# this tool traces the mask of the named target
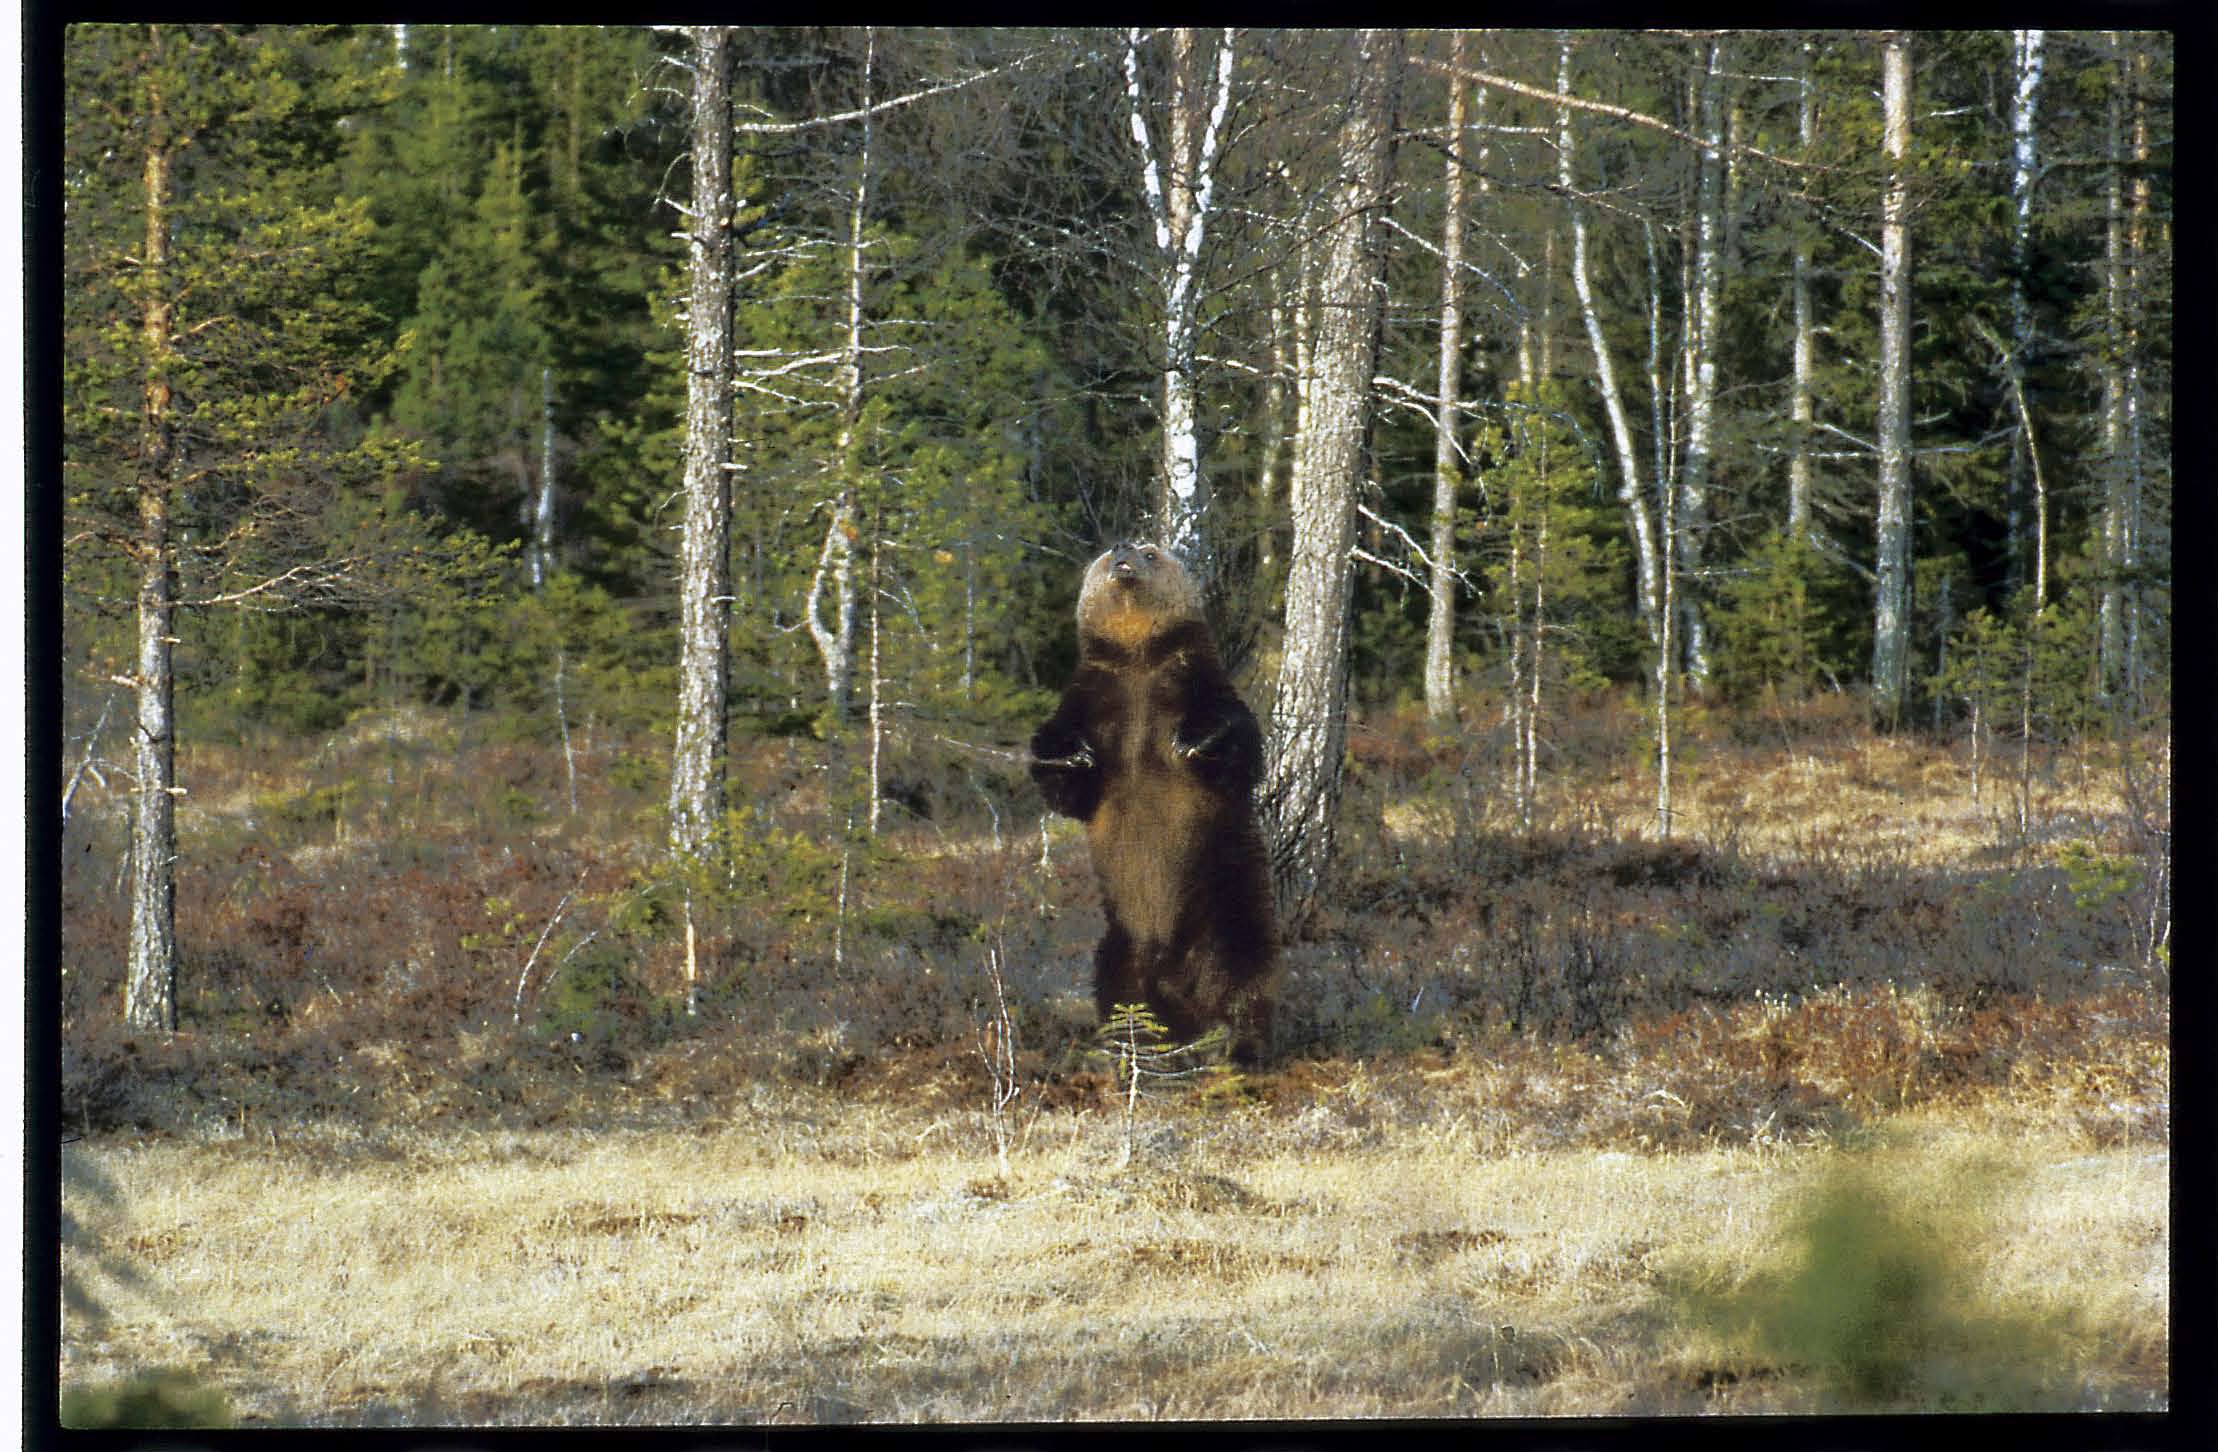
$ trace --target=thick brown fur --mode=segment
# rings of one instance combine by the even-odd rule
[[[1085,574],[1078,607],[1080,661],[1055,713],[1033,736],[1031,772],[1051,808],[1085,823],[1109,923],[1096,955],[1096,1003],[1105,1018],[1117,1003],[1143,1002],[1182,1041],[1223,1023],[1239,1060],[1252,1063],[1266,1054],[1280,969],[1267,859],[1252,800],[1263,751],[1259,726],[1226,677],[1192,577],[1165,549],[1143,543],[1121,545],[1096,558]]]

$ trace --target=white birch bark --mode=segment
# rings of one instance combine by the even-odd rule
[[[1687,389],[1688,425],[1683,468],[1676,490],[1674,549],[1678,567],[1692,577],[1700,572],[1713,448],[1718,332],[1720,312],[1723,180],[1721,70],[1722,42],[1711,41],[1699,86],[1698,115],[1701,144],[1696,203],[1693,293],[1689,309]],[[1678,596],[1687,672],[1698,689],[1710,674],[1706,634],[1696,592],[1667,585]]]
[[[1173,79],[1166,149],[1158,146],[1148,124],[1139,63],[1140,31],[1128,30],[1124,60],[1129,127],[1139,157],[1143,192],[1147,202],[1163,303],[1162,431],[1157,531],[1164,545],[1199,573],[1206,574],[1206,551],[1200,524],[1208,506],[1199,443],[1196,365],[1201,284],[1200,254],[1210,219],[1223,123],[1229,105],[1234,57],[1233,31],[1223,30],[1217,50],[1215,76],[1205,104],[1194,70],[1195,32],[1183,28],[1172,31]]]
[[[529,560],[530,583],[535,592],[542,588],[551,565],[554,542],[556,444],[551,368],[543,365],[541,379],[540,464],[532,518],[532,538]]]
[[[1789,470],[1788,534],[1796,540],[1807,538],[1810,526],[1812,475],[1811,445],[1814,420],[1815,331],[1812,292],[1812,221],[1806,205],[1798,206],[1793,254],[1791,303],[1793,320],[1791,405],[1792,443]],[[1815,109],[1811,72],[1815,42],[1804,41],[1802,66],[1797,77],[1797,130],[1800,155],[1807,161],[1814,149]]]
[[[721,811],[727,658],[729,492],[732,271],[731,112],[729,90],[729,32],[721,26],[692,28],[694,74],[691,111],[693,188],[689,236],[688,379],[686,423],[685,508],[680,567],[680,682],[669,808],[670,848],[679,854],[702,849]]]
[[[2025,403],[2025,360],[2033,346],[2033,317],[2025,279],[2030,260],[2033,194],[2039,171],[2037,123],[2038,90],[2042,80],[2044,30],[2014,30],[2014,79],[2011,110],[2012,140],[2011,341],[2005,364],[2019,427],[2012,441],[2006,503],[2009,584],[2014,588],[2023,580],[2027,506],[2032,469],[2033,422]],[[2036,499],[2033,530],[2035,609],[2046,603],[2046,511],[2044,499]]]
[[[1558,181],[1572,225],[1572,273],[1620,473],[1619,499],[1626,511],[1635,542],[1639,615],[1653,642],[1660,638],[1658,614],[1660,593],[1656,529],[1646,506],[1636,446],[1608,342],[1597,311],[1589,273],[1586,211],[1574,182],[1575,139],[1568,106],[1558,106]],[[1567,34],[1560,43],[1557,88],[1558,98],[1570,95],[1571,40]]]
[[[1872,687],[1875,717],[1890,728],[1900,722],[1908,687],[1912,485],[1910,470],[1910,345],[1912,264],[1908,209],[1908,149],[1913,98],[1910,32],[1889,31],[1882,43],[1884,146],[1888,172],[1882,201],[1878,418],[1876,430],[1879,452]]]
[[[840,377],[843,421],[837,447],[841,478],[819,558],[804,606],[804,616],[824,667],[828,702],[835,721],[846,716],[855,667],[855,551],[859,539],[857,485],[861,463],[859,434],[864,385],[863,352],[866,228],[874,121],[869,99],[875,56],[875,30],[866,33],[861,143],[856,182],[849,210],[846,288],[846,321]]]
[[[1469,111],[1469,88],[1452,72],[1449,78],[1449,142],[1443,187],[1442,270],[1438,372],[1439,411],[1436,423],[1431,544],[1432,567],[1423,691],[1429,721],[1442,726],[1454,718],[1452,656],[1455,610],[1454,521],[1464,469],[1456,428],[1462,369],[1462,271],[1464,250],[1464,137]],[[1452,41],[1451,64],[1459,70],[1464,63],[1465,33],[1457,30]]]
[[[1351,554],[1383,305],[1384,255],[1374,217],[1387,201],[1403,44],[1400,32],[1365,30],[1353,36],[1348,101],[1335,145],[1342,180],[1336,190],[1333,222],[1324,240],[1310,365],[1303,379],[1303,416],[1290,491],[1293,534],[1286,594],[1284,654],[1277,681],[1258,803],[1271,850],[1274,885],[1282,918],[1298,919],[1313,901],[1330,861],[1344,755]]]

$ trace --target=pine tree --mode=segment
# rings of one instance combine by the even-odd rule
[[[64,483],[72,549],[64,569],[107,581],[120,560],[136,577],[134,663],[109,670],[136,695],[131,943],[124,1014],[139,1029],[174,1029],[177,1012],[175,773],[175,659],[181,611],[225,604],[265,610],[347,602],[406,544],[361,493],[411,462],[408,451],[353,428],[348,398],[377,387],[398,361],[394,346],[375,337],[350,264],[372,231],[365,206],[334,192],[339,117],[380,100],[377,77],[352,52],[358,38],[332,29],[272,31],[101,25],[73,28],[64,53],[72,105],[64,142],[70,206],[66,234]]]

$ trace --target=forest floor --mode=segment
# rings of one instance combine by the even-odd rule
[[[984,1111],[936,1115],[788,1090],[688,1129],[359,1135],[305,1130],[219,1142],[96,1140],[66,1147],[67,1257],[101,1311],[70,1319],[64,1382],[90,1384],[150,1365],[203,1367],[241,1425],[781,1423],[1802,1413],[1850,1407],[2161,1410],[2168,1374],[2169,1152],[2161,1142],[2094,1143],[2067,1106],[1974,1105],[1888,1117],[1835,1142],[1651,1153],[1589,1148],[1483,1153],[1476,1086],[1448,1069],[1402,1072],[1459,1111],[1408,1126],[1377,1109],[1397,1088],[1354,1073],[1291,1113],[1262,1103],[1144,1108],[1130,1164],[1115,1113],[1042,1114],[999,1168]],[[1863,1339],[1842,1344],[1794,1321],[1795,1298],[1835,1307]]]
[[[670,1017],[685,984],[667,941],[621,929],[638,865],[607,847],[656,790],[589,761],[586,811],[514,826],[515,802],[551,799],[560,759],[431,740],[395,773],[328,751],[301,765],[246,751],[199,759],[179,915],[194,942],[183,1031],[163,1039],[122,1033],[104,964],[119,933],[112,821],[93,817],[64,894],[62,1381],[83,1421],[115,1418],[117,1389],[167,1371],[173,1413],[255,1427],[1637,1416],[1948,1409],[2162,1411],[2170,1378],[2170,1018],[2165,811],[2119,802],[2099,761],[2053,759],[2011,793],[1994,764],[1977,800],[1961,750],[1911,738],[1714,742],[1682,797],[1686,842],[1643,841],[1643,782],[1622,763],[1625,722],[1595,719],[1550,836],[1469,817],[1483,772],[1409,732],[1358,734],[1340,902],[1290,951],[1277,1061],[1243,1076],[1199,1075],[1129,1099],[1093,1039],[1082,964],[1100,922],[1078,842],[941,816],[874,870],[890,906],[854,918],[844,971],[824,977],[824,924],[737,903],[699,1021]],[[741,762],[764,809],[750,868],[823,905],[826,863],[807,856],[805,772],[765,752]],[[986,962],[1005,964],[1017,1052],[999,1114],[980,1034]],[[302,792],[367,801],[398,782],[406,841],[289,807]],[[549,969],[612,943],[615,977]]]

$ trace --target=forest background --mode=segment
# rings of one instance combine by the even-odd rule
[[[94,26],[67,29],[61,140],[61,1109],[82,1132],[240,1136],[265,1123],[551,1126],[695,1117],[766,1084],[983,1110],[1007,1177],[1007,1109],[1113,1100],[1083,983],[1092,914],[1082,848],[1024,782],[1020,747],[1072,668],[1078,572],[1108,542],[1159,536],[1202,571],[1219,640],[1272,740],[1264,806],[1291,945],[1279,1073],[1234,1094],[1290,1112],[1357,1069],[1570,1052],[1639,1063],[1707,1023],[1722,1037],[1662,1107],[1551,1101],[1549,1134],[1653,1146],[1836,1132],[1840,1117],[2079,1073],[2099,1143],[2165,1135],[2170,903],[2172,40],[2142,32],[1443,32]]]

